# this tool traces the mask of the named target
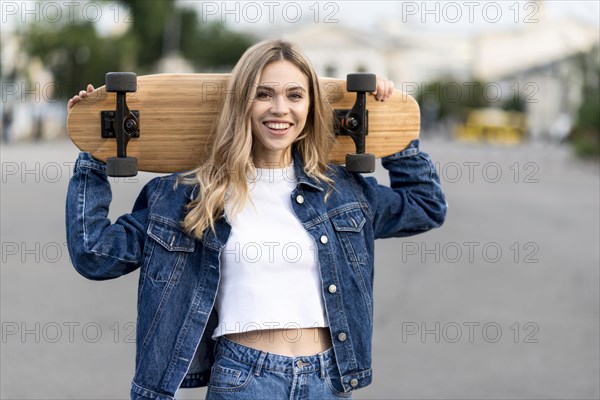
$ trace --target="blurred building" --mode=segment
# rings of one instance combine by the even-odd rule
[[[458,79],[468,79],[470,75],[471,46],[469,38],[464,35],[445,35],[442,41],[438,35],[412,30],[401,24],[387,22],[383,24],[380,30],[375,33],[337,24],[312,25],[283,35],[284,38],[298,45],[310,59],[319,75],[337,78],[344,78],[346,74],[356,72],[373,72],[384,75],[396,82],[419,86],[424,83],[448,74]],[[444,60],[440,59],[443,54]]]
[[[52,73],[47,69],[39,59],[30,59],[22,50],[21,38],[17,35],[7,32],[2,35],[1,57],[2,61],[1,75],[2,97],[2,125],[0,129],[0,139],[4,142],[27,140],[54,139],[65,135],[64,123],[66,115],[66,105],[58,100],[56,89]]]
[[[488,95],[498,106],[511,100],[524,103],[529,137],[562,140],[570,132],[582,99],[581,94],[585,80],[581,73],[580,54],[589,54],[600,41],[598,27],[578,21],[549,15],[541,6],[537,23],[521,24],[506,31],[468,35],[455,33],[416,30],[409,25],[396,22],[383,23],[376,32],[363,31],[354,27],[345,27],[338,24],[311,25],[283,36],[299,45],[312,61],[319,75],[343,79],[347,73],[367,71],[379,73],[395,81],[396,87],[414,96],[419,90],[427,90],[428,83],[438,80],[455,82],[466,91],[473,82],[486,83]]]
[[[557,20],[545,18],[536,24],[526,25],[523,30],[476,36],[474,43],[473,75],[480,80],[498,82],[509,96],[514,96],[517,90],[525,101],[530,135],[535,138],[545,136],[560,140],[565,138],[570,131],[582,99],[582,90],[585,80],[581,72],[580,55],[589,53],[600,41],[598,28],[587,26],[577,21],[561,18]]]

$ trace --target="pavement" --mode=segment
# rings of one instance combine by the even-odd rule
[[[578,161],[564,145],[534,142],[508,148],[424,138],[420,147],[435,160],[449,203],[448,219],[442,228],[418,236],[377,241],[374,311],[373,385],[355,392],[354,399],[598,399],[600,395],[599,301],[600,179],[598,164]],[[2,338],[0,345],[0,398],[8,399],[127,399],[134,368],[137,272],[111,281],[92,282],[75,273],[66,250],[64,205],[67,185],[78,150],[69,142],[3,145],[1,151],[1,254],[0,287]],[[110,214],[113,219],[129,211],[142,185],[156,175],[144,173],[135,178],[112,179],[113,197]],[[178,399],[203,399],[205,389],[180,389]],[[375,175],[382,183],[388,180],[380,165]]]

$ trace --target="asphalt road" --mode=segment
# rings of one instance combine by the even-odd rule
[[[444,227],[417,237],[377,241],[376,249],[374,360],[374,384],[354,394],[356,399],[598,399],[600,395],[599,302],[599,208],[600,179],[597,165],[575,160],[565,146],[534,144],[503,148],[424,139],[421,147],[437,162],[450,207]],[[91,282],[78,275],[71,266],[66,249],[64,207],[66,187],[78,150],[68,142],[2,146],[1,225],[2,264],[0,277],[2,330],[0,376],[2,399],[127,399],[134,366],[134,341],[137,273],[111,281]],[[113,180],[112,218],[128,211],[142,185],[154,175],[142,174],[136,178]],[[180,399],[203,399],[204,390],[189,389],[178,392]],[[384,183],[387,179],[380,167],[376,174]]]

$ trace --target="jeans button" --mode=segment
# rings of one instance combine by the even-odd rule
[[[356,379],[352,379],[350,382],[350,386],[353,387],[359,386],[358,385],[358,380]]]
[[[297,197],[296,195],[296,202],[300,204],[304,203],[304,199],[302,195],[298,195]]]
[[[325,235],[324,235],[320,237],[320,242],[323,244],[327,244],[328,242],[328,237]]]
[[[336,285],[332,284],[330,286],[329,284],[328,291],[333,294],[337,292],[337,289]]]
[[[338,334],[338,340],[342,342],[344,342],[347,338],[347,337],[346,333],[343,332]]]

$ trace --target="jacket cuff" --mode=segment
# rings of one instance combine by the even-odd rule
[[[411,157],[415,155],[419,154],[420,150],[419,149],[419,139],[413,139],[405,149],[397,153],[382,158],[382,162],[385,161],[393,161],[404,158]]]
[[[84,168],[95,170],[106,174],[106,165],[105,163],[93,158],[89,152],[80,152],[74,166],[74,173],[80,171]]]

